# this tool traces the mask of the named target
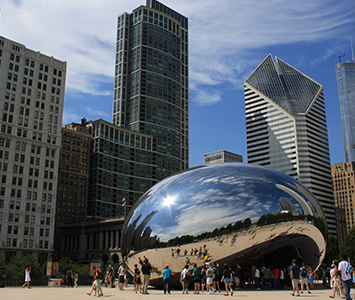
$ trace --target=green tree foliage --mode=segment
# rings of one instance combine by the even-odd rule
[[[326,266],[330,266],[333,260],[339,260],[339,248],[337,239],[332,235],[329,235],[328,237],[328,241],[326,250],[326,254],[323,262]]]
[[[349,258],[352,263],[354,263],[355,261],[355,228],[354,228],[350,230],[350,231],[345,237],[344,241],[340,249],[340,251],[341,255],[346,254]]]
[[[12,257],[10,262],[9,263],[5,265],[4,270],[5,277],[10,280],[24,280],[25,276],[25,270],[27,266],[31,267],[31,279],[40,279],[45,278],[45,274],[44,274],[42,266],[37,262],[36,258],[32,255],[27,255],[25,256],[16,256]]]
[[[75,272],[78,272],[78,267],[70,258],[66,256],[66,257],[61,258],[59,261],[59,277],[64,274],[65,275],[68,269],[72,270],[73,274],[75,274]]]

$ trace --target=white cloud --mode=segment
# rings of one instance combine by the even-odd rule
[[[191,99],[202,105],[213,105],[222,99],[220,84],[226,83],[235,88],[242,89],[243,82],[251,70],[260,63],[255,53],[257,49],[278,45],[300,42],[313,42],[337,39],[353,24],[354,3],[350,0],[340,1],[309,0],[290,1],[274,0],[270,1],[258,0],[223,0],[219,2],[212,0],[177,1],[167,0],[161,1],[189,18],[190,56],[190,81]],[[91,0],[27,0],[19,1],[3,0],[1,4],[2,13],[0,34],[24,44],[30,49],[37,50],[68,62],[67,92],[77,91],[94,95],[106,95],[112,93],[111,85],[104,85],[113,81],[114,69],[116,24],[117,16],[123,12],[131,12],[134,8],[145,4],[145,0],[107,0],[103,1]],[[325,59],[334,52],[329,47],[319,59]]]

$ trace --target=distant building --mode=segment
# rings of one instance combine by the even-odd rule
[[[344,146],[346,162],[355,161],[355,62],[353,57],[353,60],[346,62],[337,64],[335,68],[336,70],[336,74],[338,89],[339,100],[343,132]]]
[[[0,115],[2,116],[0,124],[0,237],[0,255],[5,257],[8,262],[12,256],[22,253],[35,255],[42,264],[52,252],[53,248],[55,221],[55,211],[57,200],[57,188],[61,140],[61,129],[63,110],[66,71],[67,63],[29,49],[23,45],[0,36]]]
[[[333,185],[335,201],[335,206],[340,209],[344,210],[346,225],[345,235],[351,230],[351,229],[355,227],[355,193],[355,162],[348,162],[344,163],[336,163],[331,166],[333,179]],[[344,218],[340,218],[339,222],[344,219]]]
[[[237,154],[225,150],[221,150],[219,151],[213,152],[205,154],[204,155],[203,160],[203,164],[221,163],[226,162],[243,162],[243,158],[241,155]]]
[[[62,127],[62,147],[60,155],[60,164],[58,190],[57,205],[57,210],[56,214],[57,220],[57,225],[62,226],[60,225],[71,223],[84,221],[86,219],[90,164],[91,146],[91,135],[88,131],[86,124],[71,123]]]
[[[323,89],[321,85],[278,58],[275,65],[270,54],[246,80],[244,86],[247,138],[248,163],[266,166],[281,171],[299,181],[309,189],[321,204],[327,219],[329,232],[336,235],[336,222],[329,153],[328,138]]]

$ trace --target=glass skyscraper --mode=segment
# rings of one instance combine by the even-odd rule
[[[131,14],[125,12],[118,17],[114,92],[113,109],[113,124],[145,134],[154,136],[153,149],[153,164],[157,166],[153,175],[155,179],[161,180],[170,175],[188,168],[189,152],[189,122],[188,61],[188,22],[187,18],[157,1],[153,0],[146,0],[146,6],[137,7]]]
[[[336,75],[338,88],[339,100],[341,115],[343,135],[346,162],[355,161],[355,61],[353,60],[344,63],[340,63],[336,65]]]
[[[326,216],[330,233],[336,235],[336,222],[335,215],[327,129],[323,89],[322,85],[316,82],[280,59],[276,58],[276,66],[270,54],[246,80],[244,85],[247,141],[247,147],[248,163],[266,166],[283,172],[298,180],[308,188],[321,204]]]

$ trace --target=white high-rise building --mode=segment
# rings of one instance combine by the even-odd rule
[[[311,191],[321,204],[327,218],[329,233],[336,235],[336,223],[329,152],[327,128],[323,90],[323,86],[316,82],[280,59],[276,58],[276,66],[270,54],[246,80],[244,86],[247,139],[247,145],[248,163],[266,166],[284,172],[302,183]]]
[[[44,55],[39,52],[28,49],[23,45],[0,36],[0,180],[0,254],[8,259],[12,256],[22,253],[35,255],[41,263],[53,250],[53,245],[57,183],[57,179],[61,141],[61,131],[66,73],[66,62]]]

